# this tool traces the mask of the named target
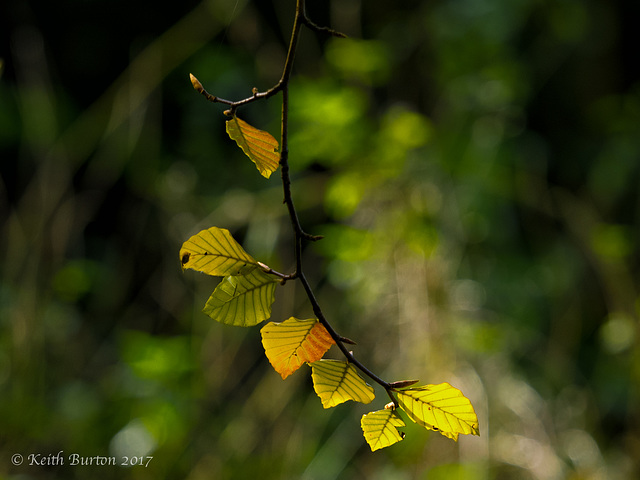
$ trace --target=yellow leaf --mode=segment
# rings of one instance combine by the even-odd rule
[[[234,115],[231,119],[226,122],[226,130],[230,138],[235,141],[244,152],[255,164],[261,175],[267,178],[277,169],[279,165],[278,142],[272,135],[265,131],[260,130],[248,124]]]
[[[210,275],[221,276],[247,274],[257,266],[257,262],[249,255],[243,249],[233,238],[228,230],[216,227],[212,227],[198,233],[184,242],[180,251],[180,257],[183,269],[193,269]]]
[[[271,306],[275,299],[275,289],[278,281],[258,268],[245,275],[231,276],[225,277],[216,288],[204,307],[203,312],[215,320],[222,323],[237,326],[253,326],[271,317]]]
[[[304,363],[312,363],[322,358],[325,352],[335,343],[326,329],[317,319],[299,320],[292,317],[281,323],[270,322],[261,329],[262,343],[267,357],[273,367],[284,379],[295,371]]]
[[[396,427],[404,427],[405,423],[395,411],[387,409],[375,411],[362,416],[361,425],[364,436],[372,451],[387,447],[403,440],[405,434],[398,431]]]
[[[479,435],[477,416],[471,403],[459,390],[446,383],[436,385],[429,385],[406,389],[397,392],[397,396],[399,405],[413,421],[431,430],[438,431],[442,434],[457,441],[458,434],[468,434]]]
[[[346,401],[352,400],[367,404],[371,402],[375,397],[373,388],[364,381],[358,374],[354,366],[344,361],[332,360],[320,360],[311,364],[312,370],[312,377],[316,394],[320,397],[324,408],[330,408]]]

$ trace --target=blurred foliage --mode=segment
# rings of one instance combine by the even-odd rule
[[[228,227],[252,255],[285,272],[293,263],[288,222],[277,177],[264,181],[225,135],[221,111],[193,92],[187,73],[193,72],[211,93],[235,100],[271,86],[279,77],[292,21],[292,2],[226,0],[173,3],[4,1],[0,7],[0,201],[2,258],[0,280],[0,477],[9,479],[284,478],[333,479],[626,479],[640,476],[640,352],[638,326],[640,87],[637,57],[639,4],[633,1],[448,0],[391,2],[350,0],[309,2],[310,17],[350,35],[344,43],[303,32],[291,93],[291,157],[295,197],[306,230],[327,237],[304,251],[310,276],[326,314],[341,333],[357,341],[356,354],[385,378],[419,378],[426,383],[449,381],[468,395],[478,412],[481,436],[453,442],[409,425],[407,438],[398,445],[371,454],[357,423],[364,412],[355,404],[324,411],[303,374],[283,381],[263,357],[258,330],[239,330],[215,324],[199,310],[214,285],[181,270],[177,252],[185,238],[212,225]],[[62,450],[67,455],[153,455],[149,467],[12,466],[13,453],[54,455]],[[241,110],[247,121],[278,136],[279,105],[277,98]],[[273,320],[307,316],[303,293],[287,285],[274,306]]]

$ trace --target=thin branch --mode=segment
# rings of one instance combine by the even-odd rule
[[[273,269],[267,265],[263,263],[258,261],[257,264],[265,273],[273,275],[281,279],[281,284],[284,285],[288,281],[297,278],[297,273],[289,274],[284,274]]]
[[[314,31],[344,38],[346,35],[326,27],[321,27],[312,22],[306,15],[305,0],[297,0],[295,18],[286,59],[282,75],[278,83],[268,90],[259,93],[255,88],[251,96],[239,101],[231,101],[220,98],[207,92],[195,76],[190,75],[194,89],[204,96],[209,102],[227,104],[230,108],[226,113],[232,116],[237,108],[259,100],[268,98],[280,92],[282,93],[281,132],[280,155],[279,161],[283,188],[283,202],[287,207],[294,234],[296,271],[292,274],[283,274],[272,269],[266,265],[259,264],[265,272],[279,277],[283,283],[289,280],[298,279],[301,283],[305,291],[318,320],[326,329],[347,360],[372,380],[383,387],[397,407],[398,403],[393,394],[395,390],[394,385],[383,380],[370,370],[355,357],[345,344],[356,344],[351,340],[340,335],[327,320],[303,271],[302,248],[302,240],[317,241],[323,237],[308,234],[303,230],[292,198],[289,165],[288,135],[289,129],[289,84],[296,51],[301,31],[303,25]]]
[[[255,101],[268,98],[276,94],[281,90],[283,85],[282,80],[277,84],[265,92],[259,92],[254,88],[252,96],[239,101],[230,101],[213,95],[206,91],[200,81],[192,74],[190,74],[191,82],[195,90],[201,94],[209,101],[215,103],[221,103],[231,107],[230,114],[233,114],[237,108]]]
[[[303,239],[310,240],[316,240],[320,238],[306,234],[301,227],[291,194],[291,182],[289,174],[288,155],[288,85],[300,31],[300,26],[304,24],[312,29],[316,29],[306,15],[305,10],[305,0],[297,0],[296,13],[292,35],[284,71],[281,79],[283,99],[282,104],[282,137],[280,162],[284,196],[284,202],[287,206],[295,235],[296,269],[297,277],[301,282],[314,311],[318,319],[327,330],[347,360],[380,385],[391,395],[389,383],[383,380],[371,371],[352,354],[345,345],[343,338],[326,319],[310,285],[307,280],[303,270],[301,249]]]
[[[303,24],[312,30],[318,33],[323,33],[340,38],[347,38],[346,35],[330,28],[319,26],[309,19],[306,13],[306,9],[305,0],[298,0],[296,3],[296,12],[293,29],[282,76],[276,85],[265,91],[260,93],[255,87],[250,97],[237,101],[231,101],[218,97],[207,92],[197,78],[191,74],[190,75],[193,86],[200,93],[209,101],[215,103],[221,103],[231,107],[229,114],[232,116],[237,108],[262,99],[266,99],[286,89],[291,75],[296,50],[301,28]],[[304,234],[308,239],[313,241],[318,240],[318,238]]]
[[[303,21],[306,26],[317,33],[324,33],[339,38],[349,38],[343,33],[335,30],[328,27],[319,26],[310,20],[305,14],[303,17]]]

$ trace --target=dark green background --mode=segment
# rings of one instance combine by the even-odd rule
[[[211,93],[234,101],[274,85],[280,75],[293,18],[294,0],[174,2],[80,0],[48,1],[10,0],[0,5],[0,246],[0,478],[13,479],[482,479],[631,479],[640,476],[638,282],[640,95],[637,27],[640,4],[632,0],[457,0],[391,2],[350,0],[309,2],[309,16],[350,35],[346,42],[303,31],[292,83],[291,155],[294,194],[304,228],[326,239],[305,249],[305,266],[327,316],[340,333],[356,340],[355,355],[386,380],[418,378],[424,383],[451,382],[470,398],[478,413],[481,435],[455,442],[411,424],[402,443],[372,454],[360,433],[360,416],[387,403],[383,391],[370,406],[347,404],[325,411],[313,391],[307,367],[283,382],[263,356],[258,328],[240,329],[217,324],[199,312],[217,280],[180,269],[178,252],[183,241],[208,226],[228,227],[251,255],[283,271],[292,271],[291,235],[277,172],[267,181],[225,134],[223,106],[210,104],[193,91],[187,74],[194,73]],[[278,291],[272,320],[312,316],[301,288],[289,283]],[[279,96],[239,111],[243,118],[279,138]],[[70,466],[68,454],[85,456],[153,455],[146,467]],[[28,454],[56,455],[60,450],[68,461],[62,466],[29,466]],[[10,464],[15,452],[26,457],[21,467]]]

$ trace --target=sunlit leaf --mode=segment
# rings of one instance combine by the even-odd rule
[[[212,227],[195,234],[183,244],[180,253],[180,257],[183,269],[191,269],[215,276],[221,276],[246,274],[256,267],[257,263],[251,256],[247,254],[231,235],[228,230],[216,227]]]
[[[295,371],[304,363],[312,363],[322,358],[325,352],[335,343],[324,326],[315,319],[299,320],[292,317],[280,323],[270,322],[261,329],[262,343],[267,357],[273,367],[284,379]]]
[[[237,326],[253,326],[271,317],[271,306],[275,299],[275,289],[278,281],[259,269],[255,269],[246,275],[228,276],[224,278],[216,288],[204,307],[203,312],[215,320],[227,324]]]
[[[406,389],[398,392],[397,397],[399,405],[413,421],[431,430],[438,431],[444,435],[457,441],[458,434],[468,434],[479,435],[477,416],[471,403],[459,390],[446,383],[436,385],[429,385]]]
[[[236,142],[244,152],[255,164],[261,175],[267,178],[277,169],[279,165],[278,142],[272,135],[265,131],[260,130],[248,124],[234,115],[231,119],[226,122],[226,130],[230,138],[236,141]]]
[[[352,400],[366,404],[370,403],[375,397],[373,388],[364,381],[358,374],[354,366],[344,361],[332,360],[320,360],[311,364],[312,368],[312,376],[315,392],[320,398],[324,408],[330,408],[349,400]]]
[[[401,441],[404,437],[404,433],[398,431],[396,427],[401,427],[406,426],[404,422],[394,410],[386,409],[369,413],[363,416],[361,420],[361,425],[364,436],[372,451],[387,447]]]

